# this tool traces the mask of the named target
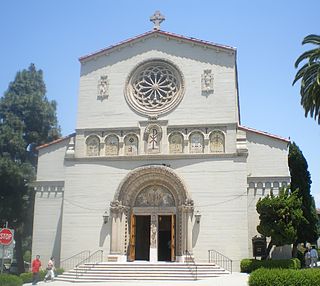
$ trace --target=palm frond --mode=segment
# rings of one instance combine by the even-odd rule
[[[307,36],[303,39],[302,44],[313,44],[320,45],[320,37],[319,35],[311,34]]]

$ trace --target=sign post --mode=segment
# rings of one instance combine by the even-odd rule
[[[2,252],[1,269],[1,274],[3,273],[4,263],[5,246],[8,246],[13,242],[14,232],[12,229],[6,228],[1,228],[0,231],[0,245],[2,245]]]

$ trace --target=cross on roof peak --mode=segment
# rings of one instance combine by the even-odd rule
[[[165,16],[160,13],[160,11],[156,11],[150,18],[150,22],[151,20],[154,24],[154,25],[153,29],[156,30],[160,30],[160,24],[165,20]]]

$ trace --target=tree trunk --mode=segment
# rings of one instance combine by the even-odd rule
[[[15,251],[17,263],[18,268],[18,272],[19,274],[24,272],[25,271],[24,267],[24,263],[22,249],[22,240],[20,230],[21,229],[17,228],[15,230],[15,236],[14,234],[15,240]]]
[[[272,240],[271,239],[266,250],[266,256],[261,258],[263,259],[261,260],[265,260],[269,258],[271,257],[269,257],[270,253],[271,250],[274,245]]]
[[[292,257],[295,258],[297,257],[298,249],[298,244],[296,243],[293,244],[292,253]]]

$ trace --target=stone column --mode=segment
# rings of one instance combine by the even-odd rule
[[[158,252],[157,245],[158,227],[158,216],[154,214],[151,216],[150,235],[150,262],[157,262],[158,260]]]
[[[125,225],[125,217],[127,209],[128,208],[124,206],[118,201],[114,201],[116,202],[111,202],[110,207],[110,212],[112,221],[111,232],[111,241],[110,254],[113,256],[119,256],[117,260],[120,261],[125,260],[124,253],[124,249]]]
[[[194,209],[194,204],[192,200],[191,199],[187,199],[185,203],[183,204],[181,208],[182,212],[181,211],[182,217],[182,253],[184,256],[186,251],[187,251],[191,254],[193,253],[192,244],[192,217]]]

